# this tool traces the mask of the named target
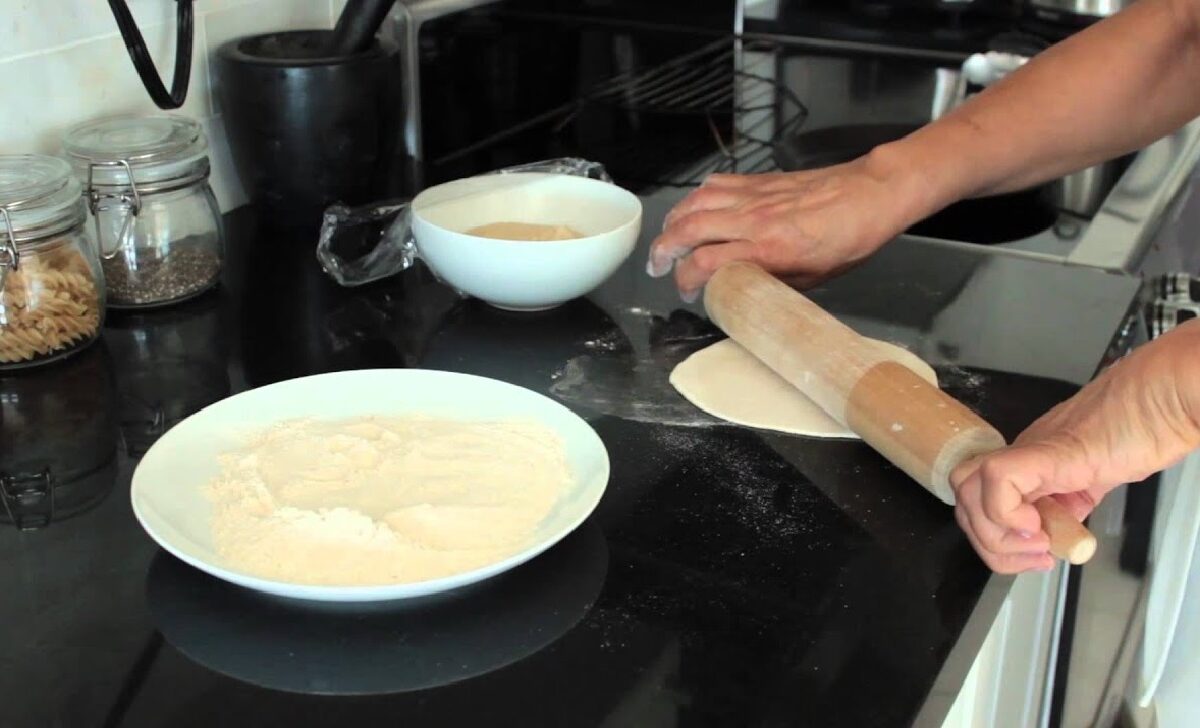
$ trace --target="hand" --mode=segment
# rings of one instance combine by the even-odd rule
[[[1042,497],[1055,497],[1078,519],[1084,519],[1109,491],[1122,484],[1138,482],[1178,461],[1200,445],[1200,375],[1200,328],[1188,324],[1135,351],[1082,389],[1077,395],[1053,408],[1022,433],[1012,446],[964,463],[950,475],[957,496],[956,517],[977,552],[992,569],[1003,574],[1054,567],[1047,535],[1041,531],[1041,520],[1032,503]]]
[[[694,300],[705,283],[720,266],[736,260],[750,260],[799,287],[810,287],[862,260],[923,216],[922,191],[911,170],[895,173],[886,145],[855,161],[814,171],[750,175],[712,175],[668,214],[662,234],[653,243],[647,270],[654,277],[666,276],[675,262],[675,281],[685,299]]]

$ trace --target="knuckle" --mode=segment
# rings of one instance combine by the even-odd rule
[[[705,221],[704,216],[699,213],[687,213],[679,218],[675,223],[674,227],[680,235],[690,238],[694,238],[702,232],[705,225]]]
[[[674,277],[677,288],[681,291],[690,291],[695,289],[701,285],[706,278],[705,274],[692,266],[682,264],[676,267]]]
[[[751,207],[745,212],[751,224],[755,226],[762,226],[776,218],[779,214],[779,206],[776,204],[758,204]]]
[[[963,503],[959,500],[954,509],[954,513],[956,521],[960,527],[965,531],[969,531],[969,520]]]
[[[710,246],[704,246],[693,251],[691,258],[693,264],[700,270],[707,273],[714,272],[719,264],[719,257],[716,249]]]
[[[982,492],[982,496],[980,505],[983,513],[988,519],[994,522],[998,522],[1005,517],[1006,513],[1004,506],[1004,500],[1002,495],[997,488],[989,486],[985,486]]]
[[[961,483],[956,493],[956,499],[958,504],[964,508],[976,504],[978,501],[981,488],[981,480],[977,479],[969,479]]]
[[[785,261],[781,260],[781,256],[775,255],[769,245],[760,240],[750,240],[745,253],[742,257],[765,268],[774,270],[784,268],[785,266]]]
[[[985,534],[976,532],[976,535],[979,542],[982,547],[991,554],[1000,554],[1003,550],[1003,543],[1002,538],[994,533],[989,533]]]
[[[979,469],[982,488],[984,492],[990,491],[1003,482],[1010,473],[1011,469],[1002,457],[992,457],[983,461]]]
[[[997,479],[1003,470],[1003,466],[998,457],[990,457],[985,459],[980,463],[979,471],[982,478],[986,481],[991,481]]]

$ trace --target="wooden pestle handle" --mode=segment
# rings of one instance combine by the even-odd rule
[[[948,505],[955,502],[949,479],[952,470],[966,460],[1006,446],[1003,436],[967,407],[918,376],[881,347],[850,329],[811,301],[755,265],[741,262],[727,265],[718,270],[705,289],[704,303],[709,316],[723,331],[888,459]],[[1035,503],[1051,543],[1051,553],[1072,563],[1083,563],[1091,557],[1097,545],[1094,536],[1056,501],[1046,498]]]

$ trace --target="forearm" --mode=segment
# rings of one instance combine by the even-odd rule
[[[1184,427],[1188,429],[1195,447],[1200,449],[1200,319],[1194,319],[1158,339],[1167,343],[1171,350],[1169,355],[1173,365],[1172,376],[1179,382],[1180,406],[1183,414]]]
[[[899,142],[879,148],[872,155],[879,166],[907,170],[903,191],[911,197],[911,214],[917,219],[959,199],[1022,189],[1142,147],[1185,124],[1200,113],[1200,0],[1141,0],[1127,10],[1052,47],[1003,80],[949,114]]]
[[[1142,452],[1143,469],[1128,475],[1139,479],[1172,465],[1186,455],[1200,447],[1200,319],[1179,327],[1138,349],[1096,380],[1103,395],[1126,402],[1113,426],[1118,435],[1111,441],[1085,443],[1097,450],[1110,450],[1115,453]]]

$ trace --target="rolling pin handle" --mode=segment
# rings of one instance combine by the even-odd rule
[[[861,436],[864,441],[944,502],[952,504],[955,497],[947,479],[954,466],[964,460],[1005,446],[1004,437],[970,409],[926,381],[801,294],[756,265],[746,262],[734,262],[721,267],[711,278],[704,292],[705,308],[713,322],[760,361],[816,403],[826,413]],[[1074,564],[1086,562],[1096,551],[1096,538],[1054,499],[1044,498],[1035,503],[1051,543],[1051,553]]]
[[[1050,539],[1050,551],[1052,555],[1076,565],[1086,563],[1094,554],[1097,548],[1097,541],[1094,535],[1073,516],[1064,506],[1051,496],[1046,496],[1033,503],[1042,520],[1042,530],[1046,532]]]

